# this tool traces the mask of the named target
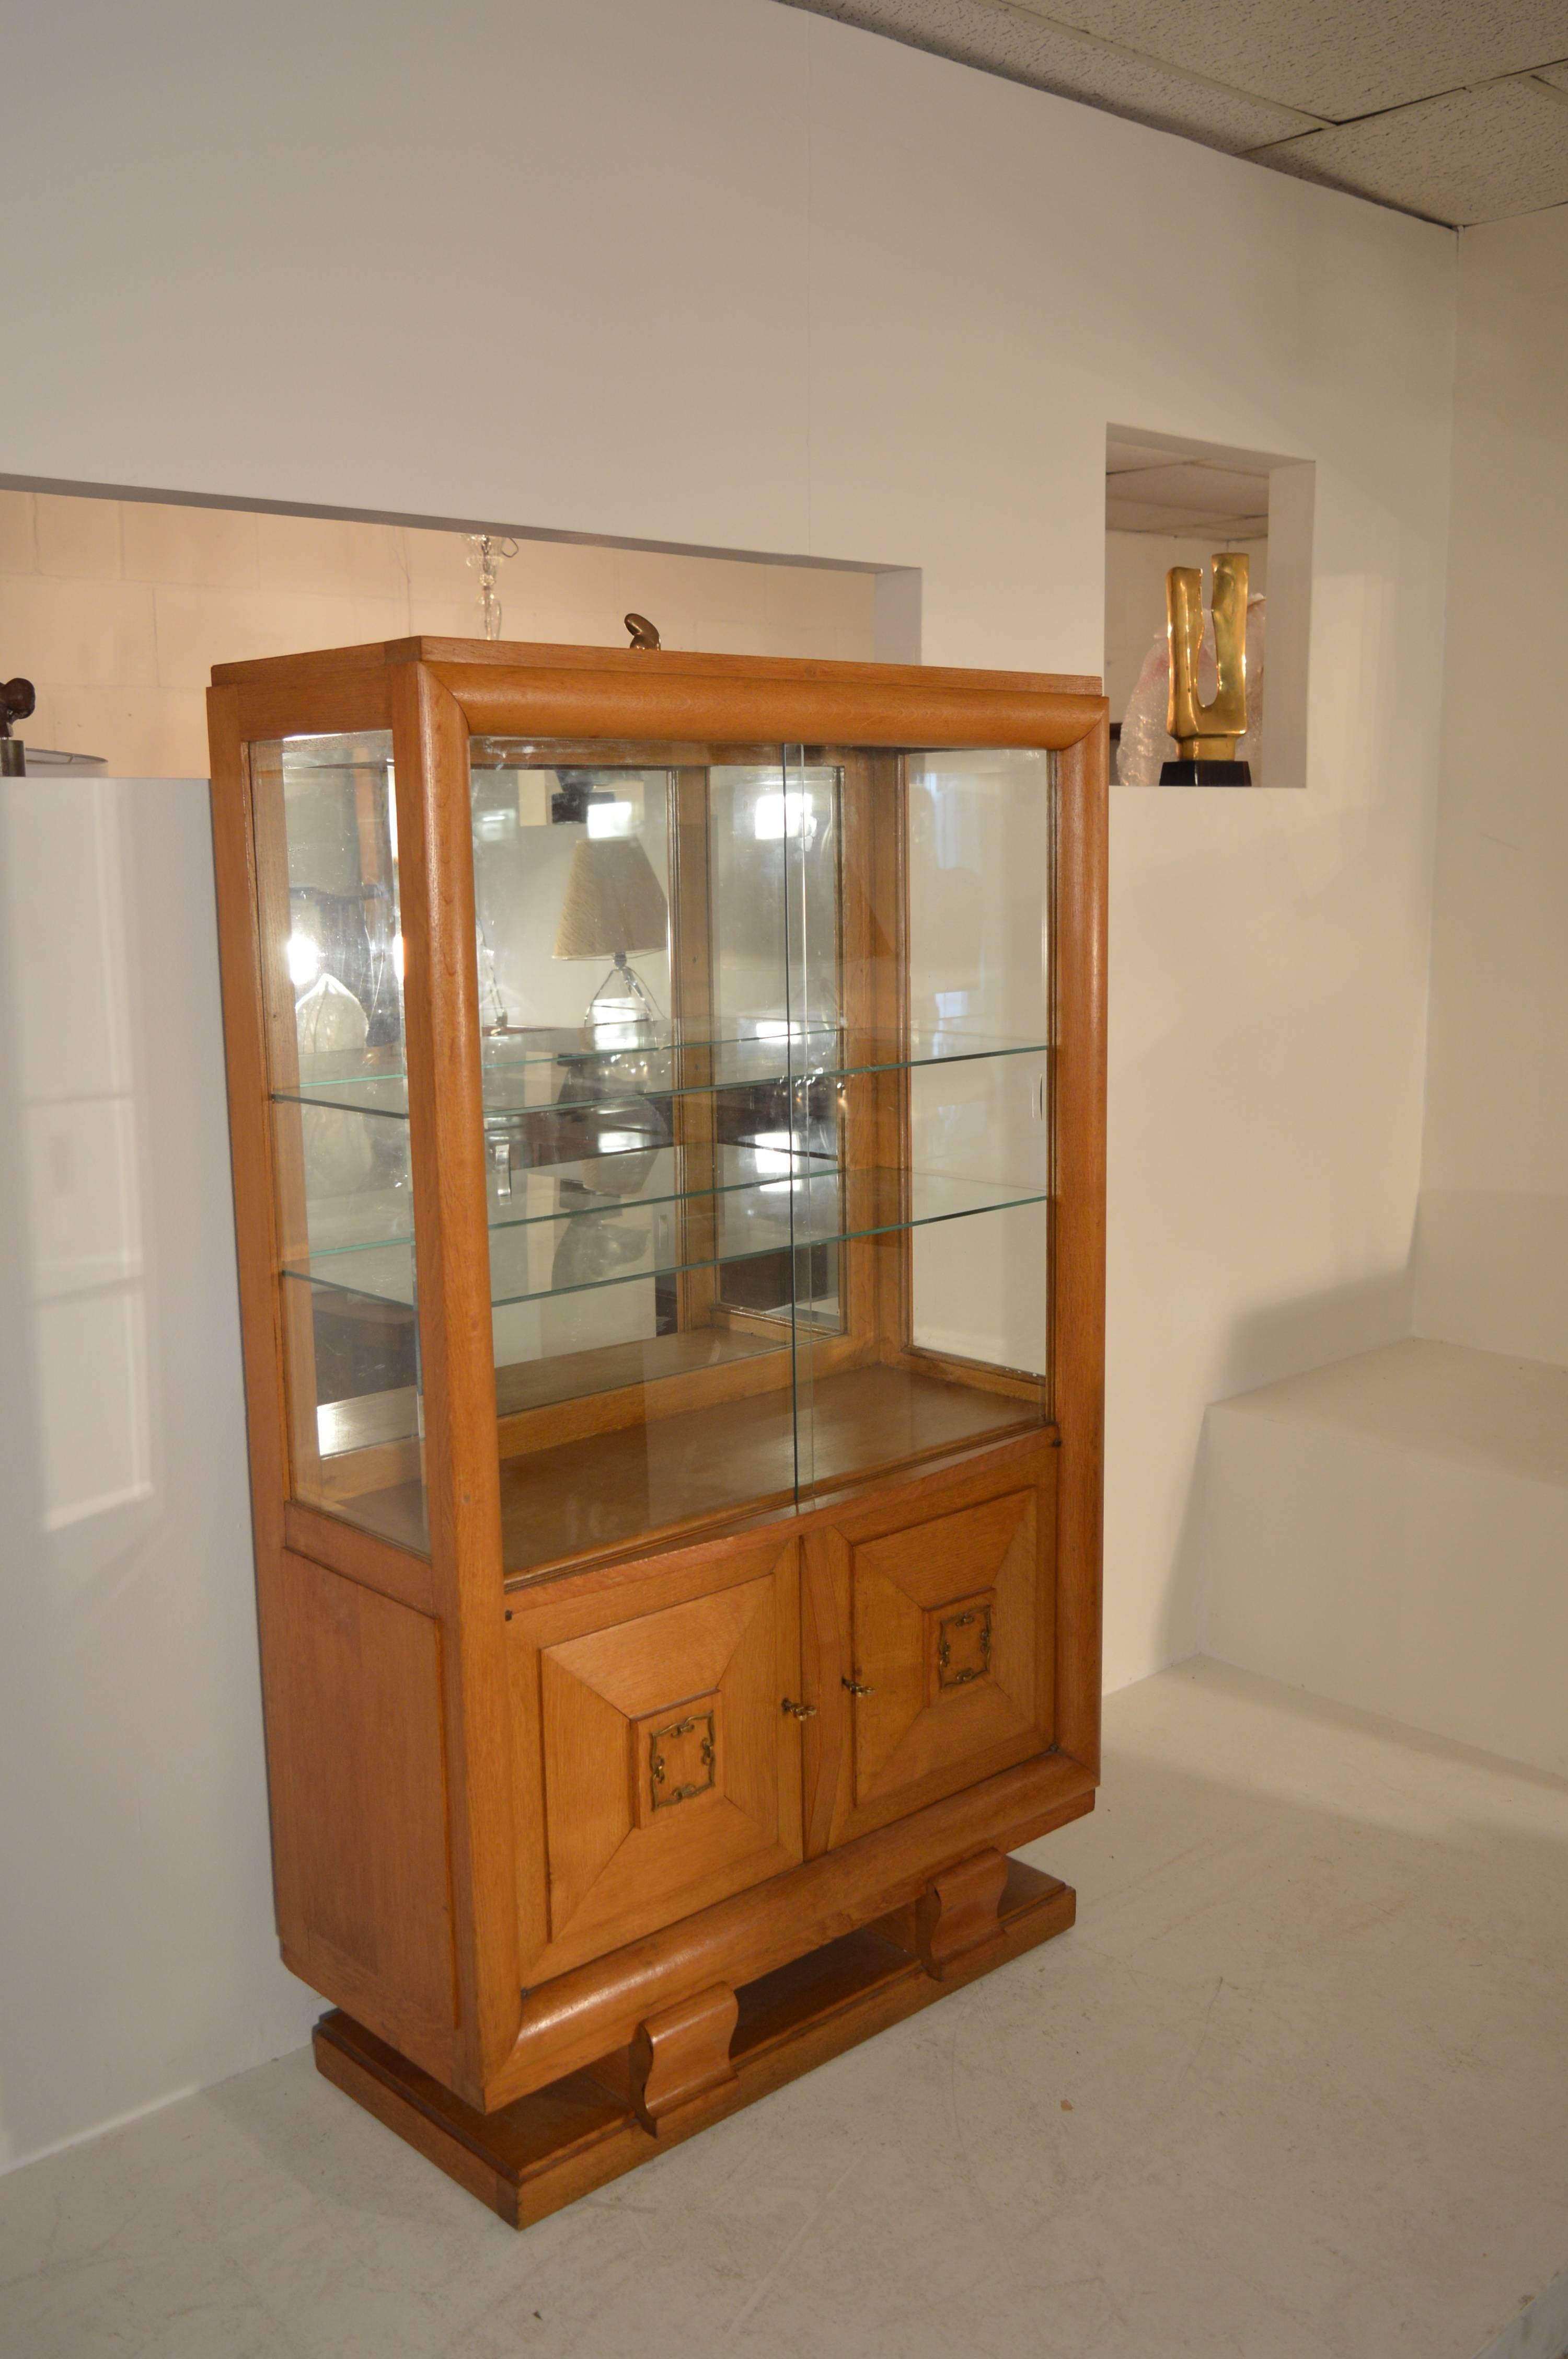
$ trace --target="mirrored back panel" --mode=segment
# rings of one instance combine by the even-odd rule
[[[582,745],[475,738],[470,748],[478,969],[482,1016],[492,1279],[507,1571],[524,1571],[741,1513],[785,1509],[968,1444],[1039,1424],[1049,1415],[1052,779],[1045,753],[904,754],[840,747]]]

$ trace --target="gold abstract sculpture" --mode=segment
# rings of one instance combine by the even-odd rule
[[[1247,726],[1246,639],[1249,561],[1246,553],[1233,552],[1214,555],[1212,607],[1216,654],[1216,694],[1206,704],[1199,699],[1197,679],[1203,629],[1202,577],[1199,568],[1172,567],[1166,578],[1170,679],[1166,724],[1183,764],[1223,763],[1237,767],[1237,745]]]

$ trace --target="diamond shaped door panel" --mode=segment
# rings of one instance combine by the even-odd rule
[[[938,1493],[920,1519],[886,1529],[887,1515],[852,1519],[807,1543],[830,1557],[845,1660],[839,1680],[845,1725],[829,1842],[841,1843],[1048,1748],[1053,1741],[1053,1582],[1054,1453],[1046,1450],[1033,1466],[989,1478],[992,1495],[947,1504]]]
[[[524,1864],[523,1950],[529,1984],[559,1973],[771,1875],[800,1861],[800,1728],[782,1701],[798,1690],[799,1654],[795,1548],[766,1544],[692,1551],[664,1560],[665,1570],[551,1585],[539,1605],[515,1607],[512,1623]]]

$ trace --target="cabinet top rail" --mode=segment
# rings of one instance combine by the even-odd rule
[[[471,731],[584,734],[590,726],[684,740],[731,741],[934,750],[985,747],[1063,750],[1104,729],[1108,709],[1103,698],[989,688],[936,686],[918,672],[904,681],[881,678],[804,679],[745,672],[719,678],[676,671],[641,681],[623,673],[449,665],[430,668],[461,710]]]
[[[416,638],[213,669],[214,688],[237,692],[242,739],[385,725],[392,681],[420,670],[452,699],[470,734],[721,744],[831,745],[927,750],[990,747],[1062,751],[1104,734],[1108,709],[1096,680],[1082,677],[588,647]]]
[[[393,640],[213,666],[211,677],[214,686],[306,681],[323,674],[422,664],[437,667],[489,667],[500,669],[582,669],[646,679],[664,674],[721,679],[756,679],[803,683],[820,682],[981,694],[1000,691],[1060,698],[1100,698],[1098,677],[946,667],[854,662],[836,659],[723,655],[671,648],[653,650],[549,643],[492,641],[416,635]]]

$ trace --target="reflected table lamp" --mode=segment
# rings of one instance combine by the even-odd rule
[[[589,1002],[585,1020],[592,1027],[640,1026],[656,1019],[659,1012],[649,990],[629,962],[631,954],[664,951],[667,940],[668,913],[665,896],[640,841],[633,837],[588,837],[574,847],[554,950],[556,959],[611,958],[611,968]]]

